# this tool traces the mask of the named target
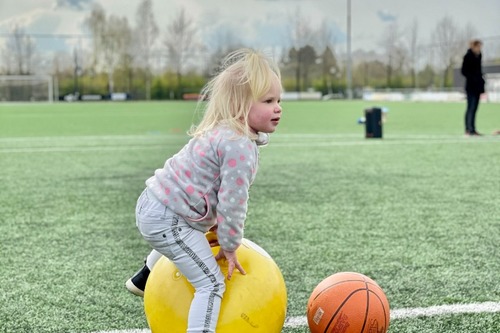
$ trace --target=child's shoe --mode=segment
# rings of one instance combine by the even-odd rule
[[[144,296],[144,292],[147,280],[151,271],[149,269],[145,264],[144,267],[137,272],[127,281],[125,285],[128,290],[133,294],[137,296],[143,297]]]

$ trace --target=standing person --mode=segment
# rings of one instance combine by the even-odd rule
[[[481,52],[482,44],[481,40],[474,40],[470,42],[470,47],[464,57],[461,70],[463,76],[465,76],[466,80],[465,88],[467,96],[467,107],[465,115],[465,134],[468,136],[480,136],[481,134],[476,131],[475,122],[476,114],[479,104],[480,96],[485,90],[485,80],[483,79],[482,66],[481,67],[482,56]]]
[[[279,68],[269,59],[254,50],[244,49],[233,52],[225,59],[222,71],[208,83],[201,95],[208,98],[201,123],[190,130],[191,139],[178,153],[167,160],[163,168],[156,170],[153,176],[146,181],[146,188],[138,199],[136,210],[136,220],[139,231],[154,250],[149,255],[143,268],[127,281],[126,286],[132,293],[142,296],[149,272],[162,254],[172,261],[193,286],[195,290],[188,317],[187,333],[215,332],[222,298],[225,290],[225,279],[217,262],[220,258],[228,261],[227,280],[231,279],[235,269],[242,274],[247,274],[239,262],[235,251],[242,242],[250,186],[254,180],[258,166],[258,146],[268,143],[269,133],[274,132],[281,118],[280,96],[282,91]],[[221,251],[214,257],[205,232],[216,229]]]

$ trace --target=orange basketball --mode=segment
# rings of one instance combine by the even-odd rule
[[[307,309],[307,316],[309,328],[312,333],[384,333],[388,330],[390,318],[390,310],[388,301],[383,291],[376,282],[364,275],[358,273],[346,272],[342,272],[330,276],[322,281],[314,290],[309,299]]]

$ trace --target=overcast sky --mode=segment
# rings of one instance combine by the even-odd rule
[[[200,37],[207,41],[213,40],[223,29],[231,29],[234,35],[250,46],[263,48],[275,45],[279,47],[287,43],[288,18],[298,9],[312,26],[318,26],[325,17],[335,34],[339,49],[344,49],[346,26],[346,0],[153,0],[157,23],[161,31],[165,30],[168,23],[182,6],[195,19],[200,29]],[[500,45],[500,0],[422,0],[418,1],[402,0],[352,0],[353,49],[376,50],[384,30],[390,24],[396,22],[403,30],[416,18],[419,23],[419,40],[424,43],[430,43],[430,36],[439,19],[447,15],[451,16],[457,24],[465,25],[469,22],[476,28],[479,37],[496,37],[495,42]],[[130,25],[135,26],[135,13],[140,0],[0,0],[0,33],[7,33],[15,23],[24,27],[27,33],[62,34],[84,34],[83,22],[94,2],[101,4],[107,13],[128,17]],[[71,43],[75,40],[43,40],[44,47],[62,48]],[[0,38],[1,44],[6,38]]]

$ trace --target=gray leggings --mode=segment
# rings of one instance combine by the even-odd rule
[[[177,215],[155,198],[153,194],[146,189],[138,199],[136,210],[137,227],[144,238],[153,248],[171,260],[192,285],[195,289],[195,294],[189,312],[187,333],[210,333],[215,331],[220,309],[221,302],[225,288],[224,277],[213,255],[209,244],[204,233],[191,227],[182,217]]]

